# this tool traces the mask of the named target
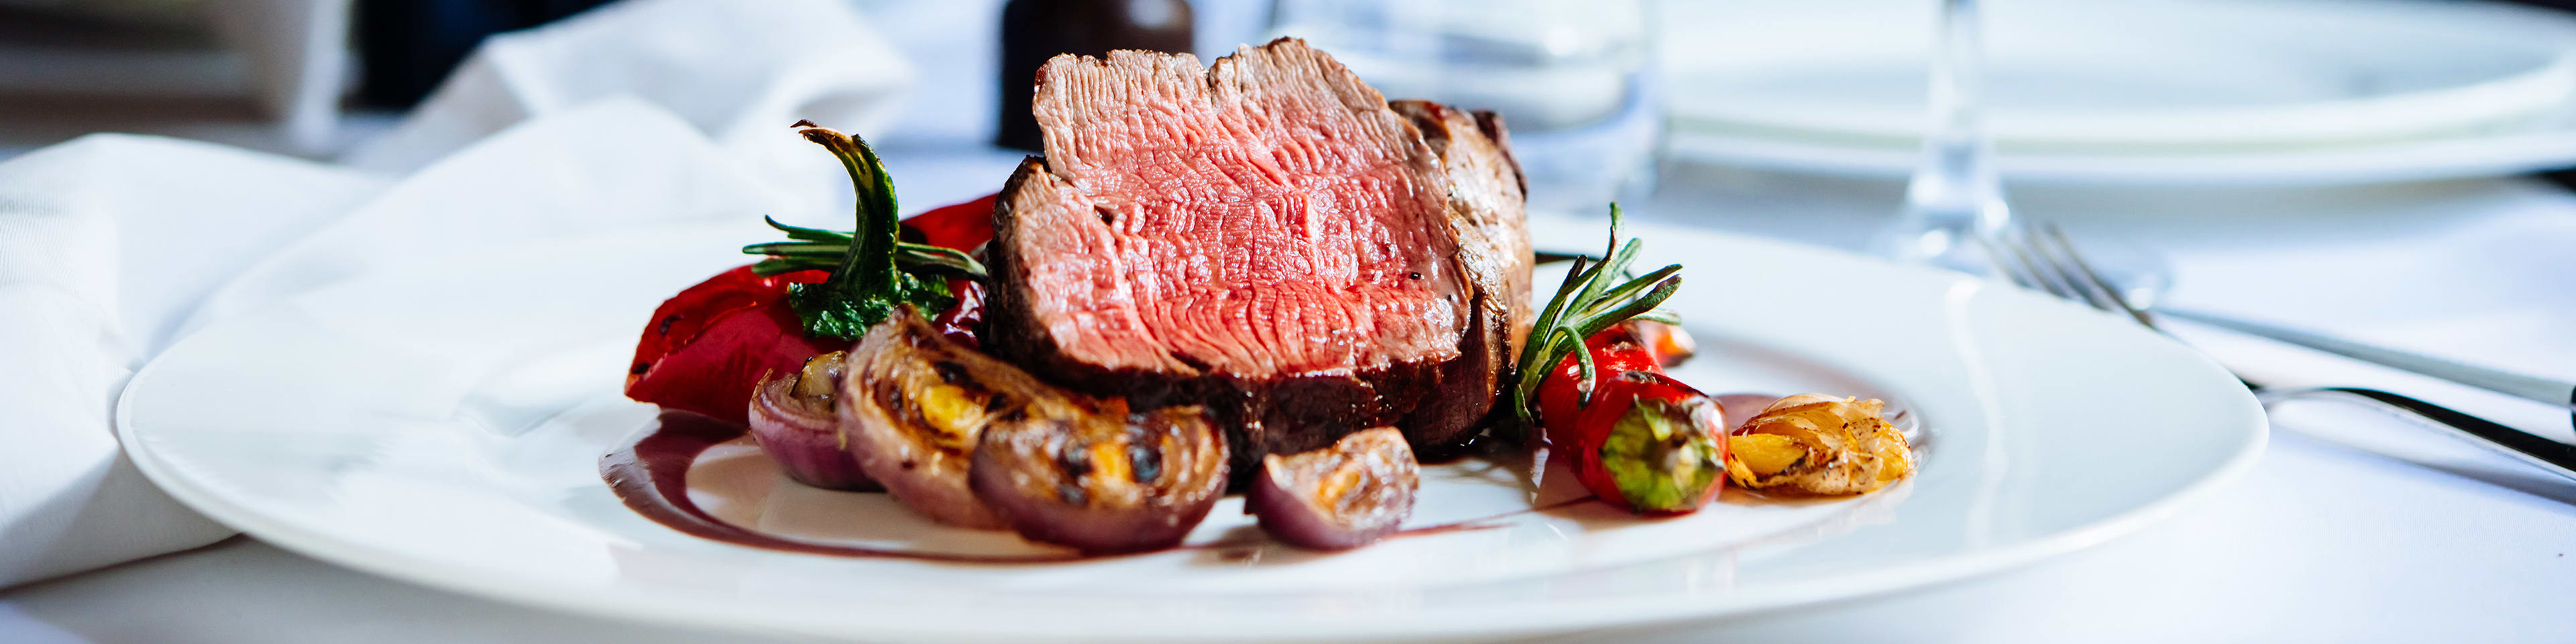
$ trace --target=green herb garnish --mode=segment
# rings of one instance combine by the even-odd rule
[[[1676,293],[1681,283],[1679,263],[1631,278],[1628,269],[1642,243],[1635,238],[1620,244],[1621,208],[1614,202],[1610,207],[1610,231],[1603,258],[1574,257],[1565,280],[1535,321],[1516,364],[1518,368],[1505,394],[1516,422],[1496,423],[1496,433],[1509,440],[1526,440],[1528,430],[1537,426],[1536,396],[1539,386],[1570,354],[1577,357],[1581,380],[1576,385],[1588,403],[1596,373],[1585,340],[1628,319],[1644,319],[1678,324],[1678,316],[1654,308]]]
[[[832,269],[831,278],[821,283],[789,285],[788,298],[810,336],[856,340],[871,327],[889,317],[900,304],[911,304],[923,311],[942,311],[956,302],[944,279],[949,276],[984,278],[986,269],[966,253],[953,249],[901,241],[895,188],[878,157],[862,139],[801,121],[796,124],[800,134],[827,149],[849,171],[857,197],[855,233],[784,225],[770,218],[768,224],[786,233],[791,241],[756,244],[743,247],[744,253],[769,256],[753,268],[761,276],[810,269]]]

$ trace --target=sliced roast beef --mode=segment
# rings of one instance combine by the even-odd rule
[[[997,200],[988,340],[993,348],[1061,385],[1130,398],[1133,405],[1205,404],[1229,426],[1239,472],[1265,454],[1316,449],[1356,429],[1396,423],[1419,443],[1455,439],[1485,417],[1514,340],[1528,327],[1529,248],[1521,226],[1522,188],[1497,123],[1425,103],[1396,108],[1329,57],[1293,39],[1245,48],[1203,69],[1193,56],[1121,51],[1102,58],[1060,56],[1041,69],[1032,109],[1044,133],[1046,155],[1024,163]]]

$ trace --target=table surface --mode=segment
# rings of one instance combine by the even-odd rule
[[[2013,641],[2286,640],[2295,641],[2576,641],[2576,560],[2576,486],[2471,446],[2357,407],[2319,401],[2276,406],[2270,447],[2244,481],[2207,502],[2134,534],[2022,570],[1931,589],[1731,620],[1562,636],[1536,641]],[[2576,204],[2576,193],[2530,178],[2338,188],[2031,188],[2014,193],[2018,213],[2060,221],[2082,239],[2156,249],[2173,264],[2176,304],[2267,319],[2530,373],[2576,380]],[[241,537],[214,546],[0,592],[0,642],[678,642],[767,640],[595,620],[447,593],[349,571]],[[1855,247],[1893,212],[1901,185],[1674,164],[1640,216],[1828,246]],[[931,72],[905,130],[927,134],[888,138],[885,157],[913,203],[941,203],[988,193],[1019,156],[973,143],[987,112],[926,107],[991,103],[983,74]],[[2562,440],[2576,439],[2565,411],[2245,338],[2186,328],[2186,336],[2248,375],[2280,384],[2376,385],[2444,403]],[[889,29],[914,52],[956,51],[956,33]],[[953,56],[955,66],[990,65],[988,53]]]

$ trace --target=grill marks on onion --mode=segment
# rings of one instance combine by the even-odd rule
[[[1069,397],[1036,402],[1024,408],[1025,420],[988,427],[976,454],[972,480],[977,494],[1026,538],[1076,547],[1087,552],[1129,552],[1177,546],[1222,495],[1227,473],[1227,449],[1222,432],[1201,407],[1189,406],[1130,413],[1124,399]]]
[[[916,312],[907,307],[873,329],[851,350],[842,384],[841,424],[863,469],[910,509],[947,524],[975,528],[1011,528],[1029,539],[1071,546],[1089,552],[1126,552],[1175,546],[1223,492],[1227,457],[1221,431],[1201,408],[1194,406],[1135,411],[1121,398],[1094,398],[1043,383],[1022,370],[942,335]]]
[[[1007,525],[972,493],[967,480],[976,443],[987,426],[1033,397],[1062,395],[1012,366],[968,348],[943,335],[915,310],[905,306],[863,336],[846,361],[839,424],[862,468],[906,506],[942,524],[995,530]]]

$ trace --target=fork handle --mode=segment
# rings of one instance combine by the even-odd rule
[[[2412,352],[2357,342],[2289,328],[2204,312],[2166,308],[2159,313],[2221,328],[2404,370],[2576,411],[2576,383],[2509,372]]]
[[[2427,421],[2436,427],[2505,455],[2571,480],[2576,480],[2576,446],[2526,432],[2419,399],[2380,390],[2354,387],[2328,387],[2302,390],[2268,390],[2263,393],[2276,397],[2300,395],[2306,393],[2330,393],[2352,396],[2379,403]]]

